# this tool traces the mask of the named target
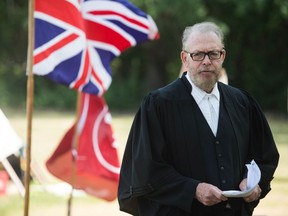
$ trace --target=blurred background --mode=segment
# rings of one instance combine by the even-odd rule
[[[256,211],[256,215],[284,216],[287,212],[288,175],[287,167],[288,159],[288,51],[288,0],[282,0],[171,0],[130,0],[138,7],[152,16],[160,32],[160,39],[143,43],[128,49],[112,62],[112,84],[104,96],[113,116],[113,124],[116,136],[120,143],[119,154],[121,158],[133,117],[143,97],[150,91],[163,86],[167,84],[179,76],[181,65],[180,54],[182,33],[185,27],[201,21],[212,21],[220,25],[225,34],[225,46],[227,54],[224,66],[228,75],[229,84],[247,91],[256,99],[267,114],[281,157],[279,167],[276,173],[273,190]],[[24,139],[26,135],[26,94],[27,78],[26,74],[28,30],[28,0],[0,0],[0,107],[6,115],[18,134]],[[59,141],[75,119],[75,113],[77,93],[73,90],[53,82],[46,78],[39,76],[34,76],[35,84],[32,157],[38,164],[46,179],[49,183],[57,181],[45,170],[45,162],[47,158],[57,146]],[[31,200],[31,215],[61,215],[65,215],[66,209],[67,196],[62,198],[38,189],[43,187],[36,180],[36,187],[32,187]],[[119,213],[117,201],[109,204],[91,197],[76,198],[73,211],[77,215],[88,216],[93,215],[112,216],[125,215]],[[0,216],[21,215],[23,210],[23,199],[16,193],[8,196],[0,196]]]
[[[181,66],[179,54],[181,50],[181,37],[185,26],[192,25],[196,22],[208,20],[213,21],[220,25],[225,33],[227,56],[224,66],[228,74],[229,84],[247,90],[257,99],[265,111],[284,115],[287,111],[288,65],[288,41],[288,0],[183,0],[179,1],[169,0],[131,0],[135,5],[152,16],[160,30],[160,40],[145,42],[127,50],[112,62],[113,79],[112,85],[104,96],[110,108],[115,110],[135,110],[143,96],[150,90],[163,86],[178,76]],[[0,107],[26,107],[26,80],[27,32],[28,1],[18,0],[1,0],[0,6]],[[75,93],[66,87],[56,84],[46,78],[35,76],[35,109],[75,109]]]

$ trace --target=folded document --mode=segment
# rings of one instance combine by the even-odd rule
[[[242,191],[238,190],[232,190],[222,191],[222,194],[227,197],[246,197],[250,195],[254,189],[258,184],[260,180],[261,176],[261,172],[258,166],[254,160],[252,160],[250,164],[246,164],[248,170],[247,177],[247,186],[246,190]]]

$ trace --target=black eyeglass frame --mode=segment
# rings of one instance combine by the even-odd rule
[[[209,60],[216,60],[220,59],[223,54],[224,50],[223,48],[220,52],[220,50],[214,50],[207,52],[195,52],[191,53],[185,50],[182,51],[186,52],[188,55],[189,53],[189,55],[193,61],[203,61],[205,59],[206,55],[208,56]],[[202,59],[196,59],[196,60],[193,58],[195,54],[200,54],[198,53],[204,54]],[[220,53],[219,58],[211,58],[211,53],[216,53],[214,52]]]

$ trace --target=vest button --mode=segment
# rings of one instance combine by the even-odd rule
[[[218,141],[215,142],[217,145],[221,143]]]
[[[222,170],[223,172],[224,168],[223,165],[222,167],[221,165],[220,170]]]
[[[219,152],[218,157],[222,157],[222,154],[220,153]]]
[[[226,180],[224,180],[220,181],[224,184],[226,183]]]

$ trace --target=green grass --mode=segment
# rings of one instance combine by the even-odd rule
[[[42,216],[51,215],[56,216],[67,215],[68,203],[69,194],[61,196],[53,194],[41,189],[42,186],[40,184],[32,182],[30,188],[30,198],[29,211],[31,216],[41,215]],[[24,214],[24,199],[16,193],[5,195],[6,196],[0,196],[0,216],[16,216]],[[84,215],[90,215],[87,213],[85,214],[85,209],[91,209],[91,206],[95,205],[98,203],[102,202],[101,200],[93,197],[89,196],[83,194],[83,195],[74,196],[72,202],[74,204],[73,208],[84,208]]]
[[[50,184],[58,183],[59,181],[49,174],[46,169],[44,163],[53,151],[66,131],[72,124],[75,118],[73,113],[62,113],[50,111],[51,112],[43,112],[34,114],[33,122],[32,157],[37,162],[45,177],[45,183]],[[260,204],[256,210],[254,215],[279,216],[283,216],[287,215],[288,209],[288,201],[287,197],[288,191],[288,120],[269,116],[268,120],[270,125],[281,156],[279,166],[275,174],[275,178],[272,183],[272,190]],[[67,208],[68,195],[60,196],[47,192],[43,189],[38,181],[33,181],[30,187],[30,195],[29,216],[67,216]],[[114,216],[127,215],[119,212],[117,201],[109,203],[87,195],[82,196],[75,196],[73,200],[72,209],[72,216],[80,215],[83,216]],[[24,215],[24,200],[17,192],[0,196],[0,216],[19,216]],[[132,121],[133,116],[128,114],[119,114],[113,115],[113,126],[116,138],[119,143],[119,155],[122,156],[128,134]],[[7,116],[12,125],[21,138],[26,137],[26,124],[25,113],[15,113],[11,112]]]

